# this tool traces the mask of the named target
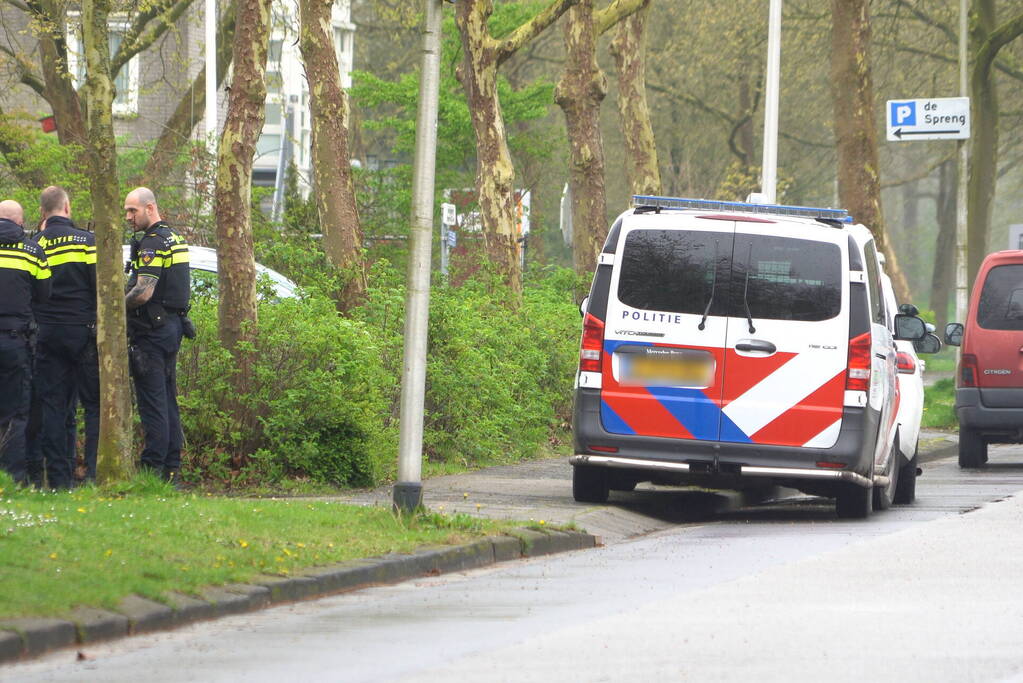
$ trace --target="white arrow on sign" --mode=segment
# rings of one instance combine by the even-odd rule
[[[925,99],[889,100],[886,107],[887,119],[887,140],[895,141],[941,139],[966,139],[970,137],[970,109],[969,98],[934,98]]]

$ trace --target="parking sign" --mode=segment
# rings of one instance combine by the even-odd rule
[[[933,98],[931,99],[913,99],[889,100],[887,104],[887,141],[897,141],[944,139],[967,139],[970,135],[970,109],[969,98]]]

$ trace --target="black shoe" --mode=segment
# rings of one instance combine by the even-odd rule
[[[164,480],[171,484],[176,491],[186,491],[188,487],[181,478],[179,470],[165,470],[163,474]]]

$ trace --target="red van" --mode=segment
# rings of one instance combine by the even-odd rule
[[[1023,249],[990,253],[982,263],[972,290],[965,324],[949,323],[945,329],[946,343],[961,346],[962,351],[958,370],[955,407],[960,426],[959,447],[959,465],[964,468],[982,467],[987,461],[987,443],[1023,443]]]

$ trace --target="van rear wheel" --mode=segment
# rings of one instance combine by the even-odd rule
[[[959,466],[962,468],[982,468],[987,461],[987,445],[980,433],[973,429],[960,425],[959,438]]]
[[[871,513],[873,500],[872,487],[863,487],[853,484],[846,483],[838,490],[836,498],[836,510],[839,518],[846,519],[864,519]]]
[[[607,470],[603,468],[583,465],[578,465],[573,467],[573,497],[577,502],[598,503],[603,503],[608,500],[609,492],[609,482]]]

